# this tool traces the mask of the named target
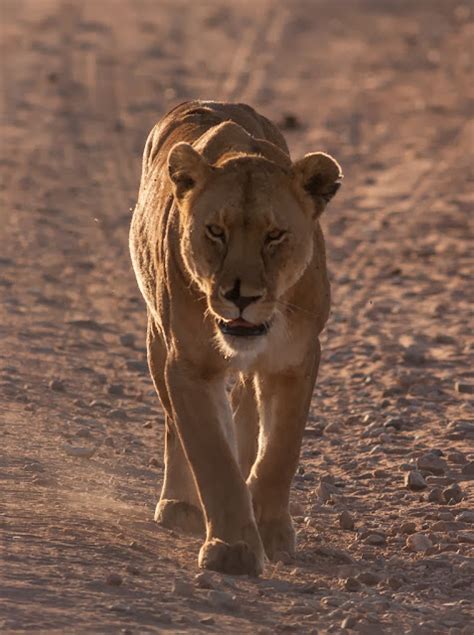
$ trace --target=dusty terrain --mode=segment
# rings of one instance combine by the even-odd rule
[[[1,0],[2,170],[0,234],[0,468],[1,490],[0,632],[95,633],[325,633],[472,633],[473,530],[474,457],[472,319],[469,309],[473,246],[472,221],[472,103],[469,92],[473,27],[467,1],[240,1],[236,2]],[[162,475],[162,414],[147,372],[144,349],[145,311],[128,262],[127,231],[138,184],[141,153],[149,127],[173,104],[196,97],[246,101],[283,126],[295,158],[310,150],[326,150],[338,158],[345,171],[345,185],[324,217],[333,289],[333,311],[323,339],[323,361],[312,407],[292,504],[300,543],[296,560],[268,565],[261,580],[207,574],[195,579],[199,541],[157,527],[152,520]]]

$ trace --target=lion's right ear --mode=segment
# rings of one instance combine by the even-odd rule
[[[200,154],[189,144],[184,141],[175,145],[170,151],[168,157],[168,170],[169,176],[174,186],[175,195],[179,199],[185,196],[188,192],[194,188],[196,184],[206,177],[210,170],[210,166]]]

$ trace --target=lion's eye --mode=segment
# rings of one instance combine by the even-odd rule
[[[206,230],[209,236],[214,239],[218,239],[224,241],[225,237],[225,233],[224,229],[219,226],[214,224],[211,224],[206,226]]]
[[[285,236],[286,232],[285,230],[276,229],[271,231],[266,235],[266,242],[268,243],[272,243],[280,241],[280,240]]]

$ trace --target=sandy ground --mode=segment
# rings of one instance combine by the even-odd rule
[[[1,496],[0,629],[2,633],[278,633],[472,633],[474,447],[472,319],[469,309],[469,277],[473,265],[472,202],[472,104],[468,95],[473,27],[467,2],[371,0],[142,1],[1,0],[2,156],[0,278],[0,464]],[[293,505],[299,544],[296,560],[269,565],[260,580],[210,574],[196,578],[199,541],[162,529],[151,521],[162,476],[162,414],[147,371],[144,352],[145,314],[128,258],[127,233],[139,179],[140,157],[148,129],[170,106],[194,97],[246,101],[283,126],[294,156],[321,149],[334,154],[344,167],[345,184],[324,218],[333,288],[333,311],[323,339],[324,356],[294,488]],[[404,479],[416,469],[421,480],[418,491],[407,488]]]

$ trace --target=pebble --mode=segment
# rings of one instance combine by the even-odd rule
[[[328,502],[331,498],[332,494],[337,494],[338,490],[336,486],[324,481],[321,481],[318,487],[315,492],[317,497],[324,502]]]
[[[84,458],[88,458],[92,457],[96,450],[96,448],[73,446],[69,444],[64,444],[63,447],[64,451],[70,456]]]
[[[338,519],[339,525],[341,529],[348,530],[353,530],[355,525],[354,519],[348,511],[345,510],[339,514]]]
[[[122,384],[117,383],[113,383],[107,386],[107,393],[111,395],[118,396],[123,396],[124,394],[124,385]]]
[[[443,475],[446,469],[446,462],[441,458],[435,454],[430,452],[419,457],[416,462],[419,470],[427,471],[433,474],[441,476]]]
[[[193,586],[189,582],[180,579],[176,579],[173,584],[172,591],[175,595],[177,595],[188,598],[192,596],[194,592]]]
[[[474,384],[471,384],[457,381],[456,383],[455,381],[455,388],[456,392],[460,393],[469,394],[474,394]]]
[[[387,582],[390,587],[395,591],[399,589],[403,586],[404,583],[401,577],[397,576],[392,576],[388,578]]]
[[[386,541],[386,537],[383,534],[379,533],[370,533],[365,537],[364,542],[367,544],[377,546],[385,545]]]
[[[462,490],[458,484],[453,484],[453,485],[443,490],[443,496],[448,503],[457,503],[462,500],[464,496]]]
[[[64,392],[65,390],[65,384],[63,380],[57,379],[53,379],[48,383],[48,387],[52,390],[58,392]]]
[[[355,592],[361,590],[362,586],[360,582],[355,578],[351,577],[349,577],[345,580],[344,585],[344,589],[350,592]]]
[[[420,533],[416,533],[411,535],[407,537],[406,544],[407,548],[411,551],[418,552],[425,552],[431,548],[433,544],[429,538],[424,534]]]
[[[213,576],[207,572],[202,572],[197,574],[196,574],[194,578],[196,586],[200,588],[207,589],[215,589],[216,585]]]
[[[207,616],[201,619],[200,618],[200,623],[204,625],[214,625],[215,623],[215,619],[211,616]]]
[[[462,470],[461,471],[462,475],[467,476],[474,476],[474,461],[470,461],[470,462],[463,466]]]
[[[458,535],[458,541],[461,542],[470,544],[474,544],[474,532],[459,532]]]
[[[416,470],[413,470],[405,474],[404,481],[405,487],[411,490],[415,491],[419,491],[424,489],[427,487],[427,483],[420,472]]]
[[[123,581],[123,579],[121,575],[114,573],[109,573],[106,579],[106,584],[107,584],[111,586],[118,586],[122,585]]]
[[[408,521],[403,523],[400,527],[400,533],[405,534],[412,534],[416,532],[416,523],[411,521]]]
[[[470,510],[462,512],[456,516],[456,519],[461,522],[468,523],[474,523],[474,511],[468,511]]]
[[[121,335],[119,339],[120,339],[120,343],[124,346],[131,348],[134,348],[135,344],[135,335],[132,333],[126,333],[122,335]]]
[[[429,502],[433,502],[439,504],[446,504],[447,502],[441,489],[435,487],[429,492],[428,497],[427,496]]]
[[[236,596],[233,596],[226,592],[217,590],[210,590],[207,597],[212,604],[217,607],[229,610],[232,610],[237,608]]]
[[[344,629],[352,629],[357,623],[357,618],[354,616],[350,615],[345,618],[341,623],[341,628]]]
[[[357,579],[362,583],[368,586],[375,586],[379,584],[382,580],[382,576],[378,574],[373,572],[368,571],[362,573],[357,576]]]
[[[333,547],[323,546],[319,546],[315,548],[315,553],[321,556],[326,557],[333,558],[337,562],[344,564],[352,564],[354,561],[350,554],[342,550]]]
[[[386,420],[383,424],[384,428],[393,428],[398,431],[402,429],[403,425],[403,420],[399,418],[393,417],[391,417]]]
[[[465,464],[467,460],[463,453],[459,452],[452,452],[447,455],[447,457],[448,461],[457,464]]]

